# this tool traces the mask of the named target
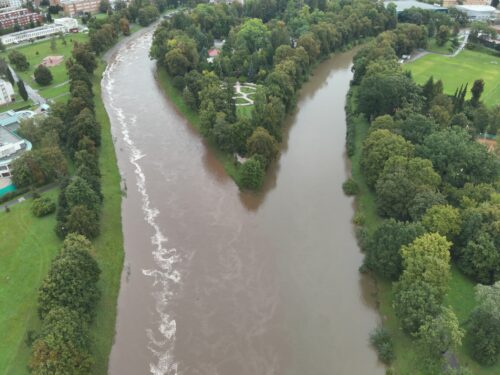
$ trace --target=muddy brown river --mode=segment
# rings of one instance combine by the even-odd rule
[[[296,112],[288,121],[281,156],[269,174],[263,191],[256,195],[240,192],[205,143],[162,93],[154,77],[155,63],[147,57],[153,33],[149,31],[133,38],[115,51],[102,82],[104,99],[111,121],[117,156],[126,195],[121,203],[126,256],[118,304],[116,335],[109,366],[109,374],[260,375],[375,375],[385,373],[368,342],[369,332],[377,325],[379,318],[373,302],[373,285],[357,271],[363,260],[352,227],[353,201],[342,193],[341,185],[348,175],[349,166],[345,153],[345,97],[351,77],[352,52],[337,55],[321,65],[301,91]]]

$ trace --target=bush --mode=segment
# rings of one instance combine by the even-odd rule
[[[181,76],[175,76],[172,81],[173,86],[178,90],[181,91],[184,89],[185,85],[185,81],[183,77]]]
[[[35,81],[40,85],[44,86],[48,85],[52,82],[53,78],[52,74],[49,69],[45,66],[44,65],[40,65],[35,69],[34,73]]]
[[[258,190],[261,186],[263,182],[264,176],[264,169],[261,164],[258,160],[254,158],[250,158],[242,165],[241,170],[241,187],[244,189],[254,190]]]
[[[350,178],[344,182],[342,186],[342,188],[344,192],[347,196],[354,196],[358,194],[359,192],[359,187],[357,183],[351,178]]]
[[[370,342],[375,348],[377,352],[379,360],[386,364],[390,364],[394,359],[395,357],[393,343],[392,339],[388,331],[382,327],[377,327],[370,335]]]
[[[37,217],[41,217],[54,213],[56,209],[56,204],[50,198],[46,197],[42,197],[40,198],[34,199],[31,209],[33,214]]]

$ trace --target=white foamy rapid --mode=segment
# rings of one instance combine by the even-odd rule
[[[168,303],[173,294],[171,285],[180,283],[180,274],[173,266],[180,261],[176,249],[166,247],[167,239],[156,220],[160,210],[152,206],[147,190],[146,177],[139,163],[146,155],[139,149],[131,138],[129,129],[136,124],[137,117],[129,113],[125,114],[123,109],[114,103],[115,80],[111,77],[118,64],[130,59],[127,55],[129,49],[138,48],[148,48],[151,42],[152,34],[148,33],[128,45],[128,48],[122,48],[104,73],[106,81],[105,87],[107,91],[108,101],[115,117],[119,122],[122,139],[128,147],[129,155],[129,161],[133,165],[136,178],[136,185],[142,199],[142,210],[144,214],[144,219],[151,227],[154,233],[151,237],[152,253],[157,268],[143,270],[143,274],[154,278],[153,285],[156,289],[153,293],[156,303],[156,310],[160,318],[159,326],[154,329],[148,329],[146,333],[149,339],[149,348],[157,359],[157,363],[150,363],[150,372],[155,375],[174,375],[178,373],[178,365],[174,360],[172,354],[176,330],[176,321],[167,314]]]

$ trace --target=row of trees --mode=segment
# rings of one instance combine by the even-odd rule
[[[341,2],[312,3],[310,7],[302,3],[272,4],[258,0],[243,5],[236,3],[232,5],[220,4],[212,6],[201,4],[188,13],[181,13],[162,23],[156,31],[150,53],[169,74],[189,107],[198,113],[203,134],[213,140],[218,147],[229,154],[237,153],[248,158],[240,170],[240,187],[250,189],[258,189],[262,182],[265,171],[278,154],[284,117],[294,108],[296,93],[308,76],[312,67],[330,54],[364,37],[372,36],[395,25],[396,17],[395,12],[389,12],[380,4],[364,1],[349,4]],[[253,111],[250,118],[237,115],[234,100],[234,84],[237,80],[258,83]],[[219,56],[210,64],[206,59],[207,51],[213,44],[214,38],[225,39],[225,43]]]
[[[442,82],[431,79],[422,86],[417,85],[397,62],[402,40],[396,36],[402,33],[410,40],[409,45],[418,45],[421,41],[419,33],[403,31],[420,26],[399,24],[396,29],[382,33],[355,56],[353,88],[357,113],[370,120],[370,127],[361,151],[361,167],[366,183],[375,193],[378,212],[385,220],[370,236],[362,236],[362,245],[366,252],[365,266],[381,277],[394,281],[394,308],[404,330],[419,342],[429,374],[443,369],[443,353],[459,346],[465,333],[451,308],[443,305],[450,277],[450,260],[454,261],[462,271],[477,282],[492,284],[500,280],[500,233],[497,226],[500,221],[500,203],[498,185],[500,174],[500,160],[474,139],[477,134],[495,126],[498,108],[488,109],[480,101],[485,82],[477,80],[471,89],[471,99],[465,100],[468,89],[465,85],[452,96],[444,95]],[[486,310],[480,306],[472,315],[467,331],[474,343],[471,353],[475,359],[483,363],[496,362],[499,351],[498,311],[488,313],[490,318],[481,320]]]
[[[38,311],[42,324],[38,333],[31,337],[32,343],[32,353],[29,364],[31,373],[36,375],[49,374],[89,374],[93,363],[90,346],[89,325],[92,321],[100,294],[97,284],[99,278],[100,270],[92,254],[95,250],[90,242],[83,235],[71,234],[65,238],[60,254],[52,261],[51,267],[38,292]]]

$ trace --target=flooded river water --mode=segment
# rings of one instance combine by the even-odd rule
[[[111,120],[117,156],[126,191],[122,206],[123,226],[126,256],[118,305],[117,332],[109,366],[109,374],[262,375],[375,375],[385,373],[368,342],[369,333],[377,324],[379,317],[373,305],[373,285],[357,271],[363,259],[356,243],[352,225],[353,201],[342,193],[341,185],[348,175],[349,168],[345,153],[345,97],[351,77],[352,52],[337,55],[321,65],[301,91],[296,114],[289,119],[280,158],[269,175],[264,190],[257,195],[241,193],[204,142],[162,93],[154,77],[155,65],[148,56],[152,35],[150,31],[133,38],[118,49],[112,57],[102,83],[104,100]]]

